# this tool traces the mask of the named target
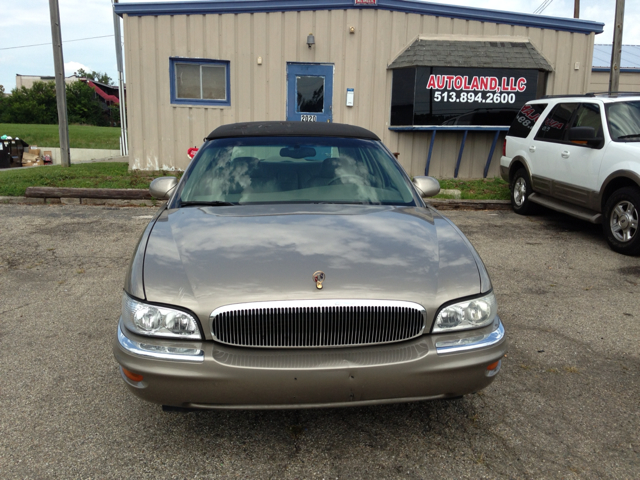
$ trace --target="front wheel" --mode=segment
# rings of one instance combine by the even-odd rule
[[[619,253],[626,255],[636,255],[640,254],[640,232],[638,232],[640,205],[640,189],[636,187],[625,187],[616,191],[610,196],[605,205],[604,214],[603,229],[608,243],[611,249]]]
[[[517,170],[511,183],[511,202],[513,210],[517,213],[523,215],[534,213],[535,205],[528,199],[532,192],[531,183],[527,172],[523,167],[522,169]]]

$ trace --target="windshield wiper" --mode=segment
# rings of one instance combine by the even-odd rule
[[[237,205],[231,202],[221,201],[182,201],[180,204],[181,207],[190,206],[232,206]]]
[[[631,138],[635,138],[640,137],[640,133],[636,133],[636,134],[625,135],[621,136],[618,137],[618,140],[622,139]]]

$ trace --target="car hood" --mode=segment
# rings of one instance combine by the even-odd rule
[[[479,294],[482,288],[476,253],[460,232],[434,210],[428,208],[349,205],[271,205],[265,206],[192,207],[164,211],[158,218],[149,236],[143,266],[144,291],[148,301],[188,308],[205,320],[216,307],[237,303],[278,300],[333,299],[375,299],[411,301],[423,305],[431,318],[434,310],[448,300]],[[324,289],[318,290],[312,277],[317,270],[325,272]]]

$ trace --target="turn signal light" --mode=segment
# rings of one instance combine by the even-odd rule
[[[143,376],[139,374],[136,374],[122,367],[121,367],[123,372],[126,377],[135,382],[139,382],[143,380]]]
[[[499,360],[487,366],[487,368],[484,374],[488,377],[492,377],[496,375],[497,375],[500,370],[501,366],[501,360]]]

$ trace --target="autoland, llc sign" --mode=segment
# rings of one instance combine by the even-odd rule
[[[524,70],[480,68],[446,67],[410,67],[394,69],[391,108],[391,126],[509,126],[522,106],[527,102],[543,95],[546,72],[530,69]]]

